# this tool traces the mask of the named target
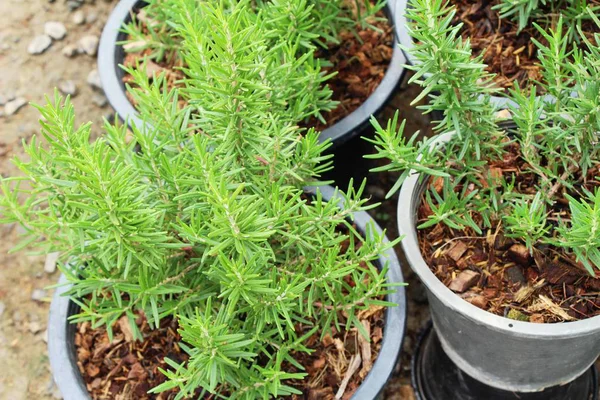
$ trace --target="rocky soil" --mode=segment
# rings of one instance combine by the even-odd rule
[[[97,132],[103,117],[112,114],[101,91],[87,83],[88,75],[96,68],[95,47],[105,20],[116,1],[62,0],[0,0],[0,174],[4,176],[17,174],[16,168],[8,161],[14,157],[21,157],[23,153],[21,142],[38,131],[38,113],[28,102],[42,103],[46,94],[52,95],[55,87],[73,96],[78,122],[94,121]],[[46,332],[49,303],[53,291],[45,289],[59,278],[51,263],[45,268],[45,257],[23,253],[8,254],[8,250],[18,242],[19,228],[14,226],[1,226],[0,231],[0,357],[2,364],[0,376],[0,399],[15,400],[61,398],[51,379],[46,348]]]

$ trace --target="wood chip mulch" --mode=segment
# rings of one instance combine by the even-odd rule
[[[177,324],[175,320],[167,318],[162,321],[159,329],[153,331],[142,316],[136,321],[144,337],[144,341],[134,341],[127,319],[123,317],[113,326],[114,336],[111,342],[105,327],[92,329],[89,322],[79,323],[75,335],[75,344],[79,369],[92,399],[97,400],[113,399],[120,400],[173,400],[179,391],[175,389],[157,394],[147,394],[148,390],[164,382],[165,378],[158,368],[169,369],[164,360],[165,356],[179,363],[186,361],[188,357],[178,345],[181,339],[177,331]],[[304,366],[309,376],[302,380],[286,382],[304,392],[302,396],[289,396],[293,400],[334,400],[339,393],[339,398],[346,400],[352,396],[373,366],[382,345],[385,309],[380,306],[372,306],[356,315],[372,339],[367,341],[355,328],[347,332],[333,329],[333,335],[326,334],[320,341],[321,332],[317,332],[307,340],[306,346],[315,350],[310,354],[303,353],[293,354],[298,362]],[[311,327],[298,325],[297,330],[301,333]],[[299,372],[293,365],[287,365],[286,369],[291,372]],[[210,394],[202,399],[215,399]]]
[[[531,25],[518,33],[518,25],[510,17],[501,19],[498,10],[491,9],[502,0],[450,0],[457,8],[454,24],[463,23],[462,34],[464,39],[469,38],[474,55],[483,54],[484,61],[488,66],[488,71],[497,74],[495,81],[496,85],[501,88],[512,88],[516,80],[522,88],[526,88],[541,78],[541,74],[535,45],[530,39],[534,38],[543,44],[548,43],[539,32]],[[592,33],[600,31],[593,21],[583,21],[582,28],[588,38],[592,39]],[[541,5],[544,15],[549,16],[550,26],[555,26],[558,19],[558,13],[553,13],[549,10],[550,4],[545,6]],[[544,21],[537,21],[540,25],[544,26]],[[591,3],[600,4],[595,0],[589,2]]]
[[[600,315],[600,278],[591,277],[581,263],[577,263],[573,255],[560,248],[544,244],[535,246],[533,256],[521,241],[506,237],[499,222],[495,222],[493,227],[481,236],[469,228],[461,231],[449,228],[446,224],[437,224],[432,227],[418,230],[421,251],[432,272],[447,286],[463,299],[484,310],[513,319],[541,323],[563,322],[584,319]],[[488,163],[487,171],[481,174],[498,177],[498,189],[503,190],[499,180],[510,181],[515,178],[515,191],[528,194],[536,194],[537,176],[528,171],[528,166],[520,156],[518,145],[512,144],[508,155],[500,162]],[[548,222],[555,225],[558,218],[569,218],[568,202],[562,196],[549,211]],[[593,177],[599,173],[598,166],[589,170],[585,188],[593,192],[598,183]],[[425,221],[432,211],[423,196],[418,213],[420,223]],[[430,187],[441,189],[441,185],[432,178]],[[480,221],[479,215],[473,215],[475,221]],[[574,191],[568,191],[575,197],[579,197]]]
[[[325,70],[329,73],[337,71],[337,75],[329,79],[327,83],[333,92],[332,99],[341,102],[334,110],[324,113],[325,124],[314,118],[308,121],[304,126],[322,130],[332,125],[351,113],[363,104],[379,85],[385,74],[392,58],[394,42],[393,27],[389,25],[388,20],[380,13],[377,21],[372,24],[379,30],[368,29],[360,29],[356,32],[341,32],[339,45],[332,45],[326,50],[320,50],[317,54],[318,58],[327,60],[333,65]]]
[[[177,331],[177,322],[171,318],[162,319],[159,329],[152,330],[144,317],[139,316],[136,323],[144,337],[144,341],[134,341],[127,317],[122,317],[113,327],[113,340],[110,341],[105,326],[92,329],[89,322],[79,323],[75,335],[75,344],[79,369],[83,377],[91,397],[95,400],[113,399],[120,400],[147,400],[151,399],[162,400],[174,399],[178,391],[175,389],[156,395],[147,394],[148,390],[164,382],[165,378],[158,368],[169,369],[163,358],[167,357],[179,363],[186,361],[189,357],[178,345],[181,339]]]

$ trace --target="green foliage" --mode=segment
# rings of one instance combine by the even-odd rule
[[[413,0],[406,11],[408,20],[415,21],[407,28],[415,44],[412,50],[415,65],[407,67],[415,71],[409,82],[418,84],[423,87],[423,91],[411,104],[415,104],[429,95],[431,99],[430,103],[420,107],[428,113],[434,111],[444,111],[444,118],[437,127],[437,131],[454,130],[460,136],[463,144],[459,152],[459,159],[480,155],[481,147],[496,144],[499,135],[493,122],[494,108],[490,101],[490,95],[498,91],[492,88],[493,76],[485,71],[482,56],[473,58],[469,42],[463,41],[460,35],[460,25],[452,26],[455,11],[447,6],[444,0]]]
[[[239,107],[240,119],[245,119],[243,112],[247,102],[264,101],[271,96],[277,96],[270,104],[287,111],[284,115],[294,124],[313,116],[323,120],[321,113],[332,110],[338,103],[331,100],[331,90],[324,84],[331,76],[323,73],[320,62],[314,54],[317,49],[338,42],[340,31],[363,27],[371,27],[376,15],[385,5],[385,1],[356,0],[353,4],[340,0],[249,1],[153,0],[123,29],[129,39],[123,42],[126,51],[145,53],[145,59],[176,66],[197,84],[192,88],[181,92],[183,99],[192,103],[213,104],[220,108],[222,101],[228,101],[230,107]],[[136,77],[143,72],[136,66],[126,71]],[[207,121],[217,122],[219,117],[208,110]],[[206,101],[207,96],[216,103]]]
[[[510,18],[517,22],[519,32],[526,28],[533,20],[540,24],[544,24],[544,29],[549,29],[555,21],[553,18],[559,15],[563,18],[568,30],[567,36],[572,40],[577,38],[577,30],[582,28],[582,23],[591,19],[589,14],[598,11],[600,7],[587,0],[503,0],[493,8],[498,10],[501,18]]]
[[[273,43],[281,42],[295,44],[302,50],[312,50],[317,46],[326,47],[330,44],[339,42],[339,35],[341,31],[354,29],[358,26],[374,28],[372,23],[377,17],[375,15],[385,7],[385,1],[355,0],[351,2],[343,0],[259,0],[252,2],[241,1],[251,5],[251,11],[258,24],[264,23],[267,31],[267,38]],[[200,0],[148,0],[146,6],[136,15],[132,13],[132,21],[123,27],[123,32],[129,36],[123,43],[128,51],[136,52],[146,50],[151,59],[159,61],[172,61],[178,57],[181,37],[171,24],[173,13],[185,3],[184,9],[196,11],[187,15],[191,20],[199,15],[199,10],[206,1]],[[239,0],[219,0],[210,2],[214,7],[218,7],[226,13],[238,6]]]
[[[585,198],[576,199],[568,195],[564,196],[569,200],[570,216],[570,221],[560,221],[558,228],[557,228],[559,240],[550,239],[549,242],[558,246],[567,248],[572,250],[576,256],[578,261],[582,262],[590,274],[594,275],[594,268],[600,267],[600,190],[597,190],[593,193],[587,192]]]
[[[547,97],[536,97],[536,87],[527,92],[517,86],[507,95],[513,104],[510,108],[511,121],[502,120],[490,104],[490,77],[486,74],[480,57],[472,58],[468,41],[463,42],[458,34],[458,27],[451,26],[454,11],[441,0],[414,0],[409,12],[410,32],[416,44],[412,52],[417,61],[413,80],[425,87],[424,93],[430,97],[430,104],[422,107],[427,111],[443,111],[445,117],[436,127],[443,141],[406,141],[401,138],[402,129],[397,129],[397,115],[385,129],[375,122],[377,153],[371,158],[389,158],[391,163],[378,169],[402,171],[400,182],[413,172],[435,176],[423,198],[431,210],[421,228],[443,223],[455,230],[466,230],[481,234],[487,229],[503,229],[507,235],[522,240],[532,253],[537,246],[550,244],[564,248],[586,267],[591,274],[600,267],[600,258],[597,225],[600,195],[590,193],[600,162],[598,139],[600,110],[600,35],[596,34],[592,41],[579,32],[583,45],[567,52],[567,43],[570,32],[562,18],[555,29],[542,32],[548,44],[537,43],[543,78],[538,84]],[[570,219],[562,218],[562,204],[569,204]],[[587,16],[600,25],[600,20],[588,9]],[[522,162],[510,161],[517,154]]]
[[[169,10],[171,28],[180,34],[179,48],[188,65],[187,76],[177,88],[167,89],[165,74],[154,77],[152,84],[143,69],[131,70],[137,89],[133,91],[142,123],[131,128],[106,122],[103,135],[92,141],[90,124],[75,127],[73,104],[57,95],[39,108],[42,140],[34,136],[25,147],[29,160],[14,160],[24,176],[2,179],[0,203],[3,222],[22,224],[27,232],[22,246],[61,252],[60,268],[72,285],[68,293],[82,308],[72,321],[91,321],[92,326],[111,325],[124,315],[130,320],[135,337],[142,337],[134,322],[141,312],[155,328],[164,317],[177,317],[189,362],[180,365],[168,360],[167,382],[153,390],[157,392],[177,387],[181,398],[202,390],[235,399],[275,398],[297,392],[285,382],[305,375],[286,371],[297,353],[312,351],[304,345],[309,335],[362,326],[356,313],[373,305],[391,305],[381,299],[395,288],[385,280],[386,266],[375,265],[380,255],[394,245],[370,225],[362,236],[352,224],[352,213],[372,208],[362,197],[365,184],[344,194],[337,191],[332,201],[324,201],[319,190],[308,196],[303,188],[317,183],[322,172],[330,168],[327,142],[319,143],[317,131],[300,129],[294,122],[310,113],[322,111],[329,104],[316,88],[323,78],[316,65],[311,73],[303,56],[296,58],[296,44],[269,45],[263,26],[250,16],[249,2],[240,2],[228,9],[207,2],[177,1],[178,8]],[[211,33],[198,34],[199,25],[212,27]],[[309,330],[298,330],[300,323]]]
[[[503,215],[503,221],[509,237],[524,239],[527,248],[533,253],[534,244],[546,236],[549,230],[547,226],[546,215],[547,211],[540,192],[539,191],[531,201],[526,201],[522,199],[516,201],[509,214]]]

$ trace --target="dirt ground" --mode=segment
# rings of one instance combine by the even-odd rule
[[[114,3],[98,0],[94,3],[87,1],[79,9],[89,21],[79,25],[73,22],[74,12],[70,12],[65,0],[0,0],[0,104],[14,96],[23,98],[29,102],[43,103],[45,94],[52,94],[54,88],[63,80],[69,80],[75,83],[79,93],[73,98],[79,122],[92,121],[99,126],[103,115],[112,113],[108,106],[100,107],[92,101],[95,95],[97,104],[102,104],[102,97],[86,83],[89,72],[97,67],[95,57],[84,54],[69,58],[62,54],[63,47],[76,43],[86,35],[100,35],[103,24]],[[46,348],[46,330],[49,302],[52,291],[39,291],[56,282],[59,273],[44,273],[44,257],[24,254],[6,254],[18,240],[19,228],[12,226],[1,226],[0,231],[0,352],[0,399],[12,400],[61,398],[51,380]],[[38,112],[27,104],[11,116],[0,116],[0,173],[4,176],[16,174],[16,168],[9,162],[11,158],[23,155],[21,141],[29,139],[38,130]],[[62,22],[68,31],[64,39],[54,42],[42,55],[30,55],[27,50],[34,37],[44,33],[44,24],[48,21]],[[0,106],[0,113],[5,108]]]

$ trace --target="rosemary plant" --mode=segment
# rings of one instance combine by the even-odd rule
[[[547,28],[551,27],[556,22],[559,15],[563,18],[563,22],[567,27],[570,37],[574,38],[578,29],[581,30],[583,22],[591,20],[590,13],[595,13],[600,9],[600,5],[593,1],[583,0],[501,0],[494,8],[498,10],[501,18],[509,18],[515,21],[518,25],[518,31],[522,31],[533,21]]]
[[[330,143],[319,143],[317,131],[303,131],[292,122],[303,113],[301,103],[314,101],[303,78],[294,72],[299,61],[292,57],[281,65],[274,60],[287,52],[288,48],[269,49],[262,25],[255,25],[248,17],[246,1],[226,11],[207,2],[189,3],[201,10],[202,17],[215,31],[210,35],[198,35],[194,28],[196,17],[173,19],[172,26],[182,35],[181,49],[190,69],[182,89],[165,90],[166,75],[156,76],[152,84],[145,74],[137,73],[135,94],[143,125],[131,128],[105,122],[105,134],[91,142],[89,123],[76,128],[72,103],[58,96],[39,108],[42,140],[34,136],[24,149],[31,160],[14,160],[24,176],[2,179],[0,203],[4,223],[20,223],[28,234],[20,246],[61,252],[60,268],[73,286],[68,293],[82,310],[71,321],[91,321],[93,328],[105,324],[109,333],[116,320],[127,315],[136,338],[141,338],[134,320],[142,313],[155,328],[164,317],[177,317],[189,361],[181,365],[169,360],[168,380],[153,392],[179,387],[178,399],[203,391],[234,399],[271,398],[299,392],[285,382],[305,376],[288,368],[302,369],[293,355],[311,351],[304,343],[313,334],[353,328],[365,333],[356,313],[373,305],[392,305],[382,299],[395,288],[385,280],[386,266],[374,264],[382,253],[394,245],[369,226],[364,236],[357,232],[351,221],[353,212],[371,208],[361,196],[365,185],[336,196],[344,201],[342,210],[336,200],[325,202],[319,192],[309,196],[302,188],[317,183],[319,175],[330,167],[329,156],[323,155]],[[284,97],[297,89],[298,108],[283,107]],[[180,103],[181,92],[199,94],[192,103]]]
[[[230,96],[236,93],[254,92],[256,101],[261,101],[267,96],[277,96],[272,104],[283,110],[290,120],[296,123],[315,116],[325,123],[321,113],[334,109],[338,104],[331,99],[332,92],[325,83],[331,76],[323,72],[321,62],[315,55],[317,49],[338,41],[339,32],[361,26],[366,28],[385,4],[382,0],[372,4],[370,0],[352,3],[341,1],[305,0],[283,1],[249,1],[152,0],[124,30],[129,38],[124,44],[126,50],[145,54],[144,59],[165,63],[181,70],[197,83],[193,89],[181,91],[183,99],[195,104],[205,96]],[[223,78],[226,73],[230,80],[223,80],[225,87],[214,87],[213,80]],[[142,73],[138,65],[126,71],[133,76]],[[245,87],[246,76],[252,76],[255,87]],[[254,79],[254,75],[261,75],[260,79]],[[237,67],[241,63],[246,67]]]
[[[595,40],[587,40],[583,35],[584,46],[567,51],[568,32],[563,21],[544,35],[549,44],[536,43],[541,54],[540,61],[544,77],[540,84],[549,97],[535,97],[535,87],[528,94],[516,85],[509,95],[516,105],[511,108],[511,121],[501,120],[490,100],[490,79],[480,58],[472,59],[468,41],[461,42],[458,27],[451,27],[454,11],[444,0],[414,0],[409,16],[412,21],[410,32],[416,44],[412,53],[419,63],[411,80],[424,87],[424,95],[430,95],[432,101],[422,108],[427,112],[435,110],[443,111],[444,117],[435,128],[439,134],[445,134],[445,143],[435,145],[431,140],[403,139],[404,124],[398,124],[398,114],[384,127],[373,120],[377,137],[368,140],[375,144],[378,151],[369,158],[388,158],[391,162],[377,170],[403,171],[399,181],[390,193],[395,192],[411,171],[434,177],[423,198],[431,211],[419,229],[442,223],[457,231],[468,229],[480,235],[501,230],[523,242],[533,254],[537,248],[550,245],[565,252],[593,275],[600,266],[600,192],[597,182],[600,154],[597,135],[600,131],[600,35],[596,34]],[[598,18],[590,11],[588,16],[600,26]]]

